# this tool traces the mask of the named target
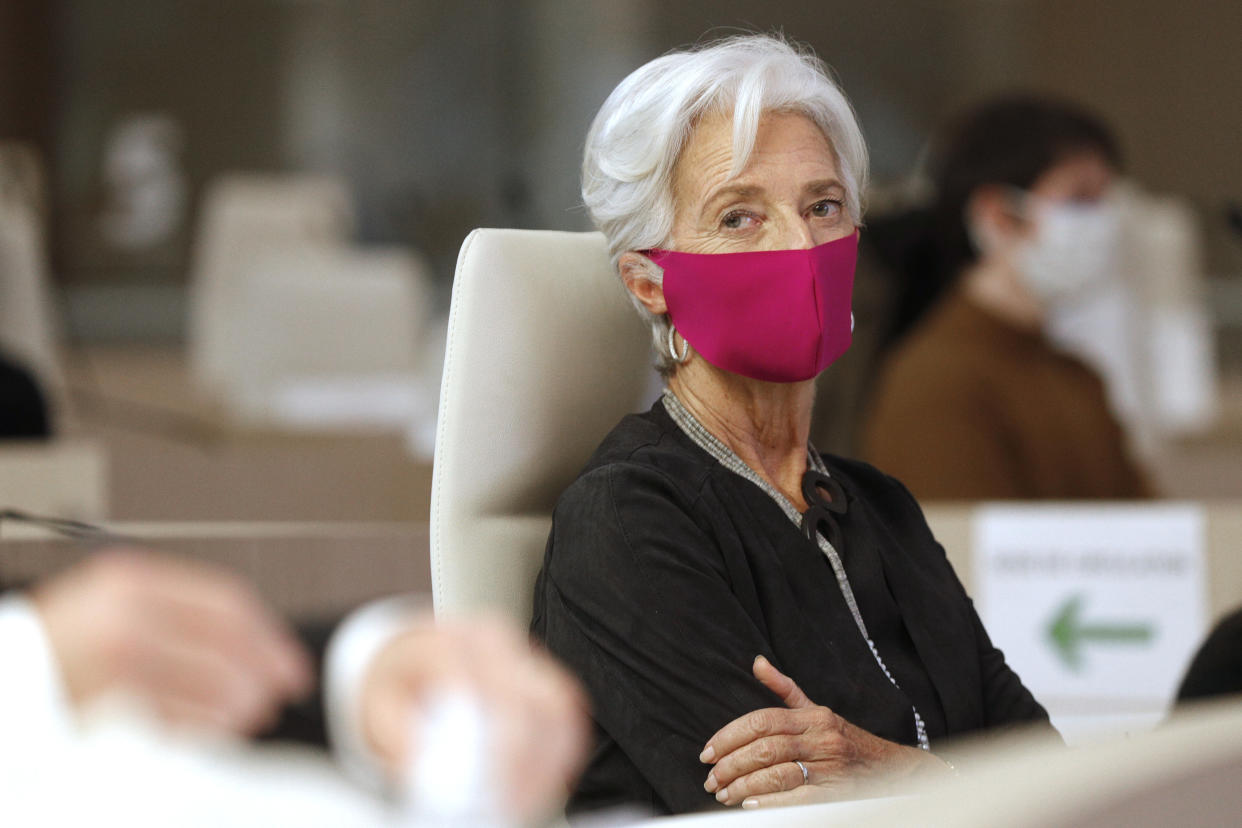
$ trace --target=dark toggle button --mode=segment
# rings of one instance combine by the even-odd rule
[[[835,479],[813,469],[808,469],[802,477],[801,486],[804,498],[809,507],[822,507],[835,514],[844,514],[847,509],[847,504],[844,490]],[[824,500],[826,492],[828,499]]]
[[[808,470],[802,477],[802,491],[809,508],[802,516],[801,529],[806,539],[817,545],[815,534],[819,530],[839,554],[844,554],[842,533],[834,516],[846,513],[847,503],[844,491],[838,482],[827,475],[814,470]]]

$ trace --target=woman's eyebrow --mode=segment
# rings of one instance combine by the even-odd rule
[[[704,203],[702,214],[707,215],[714,211],[715,207],[719,202],[734,199],[750,199],[758,197],[764,193],[764,189],[760,185],[740,183],[730,184],[726,183],[711,192]],[[807,195],[813,196],[826,195],[838,191],[844,191],[844,186],[837,178],[815,180],[804,185],[803,190]]]
[[[736,199],[750,199],[763,194],[763,188],[757,185],[743,184],[726,184],[710,193],[704,203],[703,214],[712,212],[714,205],[721,201]]]
[[[804,187],[804,191],[809,195],[824,195],[836,190],[845,190],[844,186],[838,179],[823,179],[808,183]]]

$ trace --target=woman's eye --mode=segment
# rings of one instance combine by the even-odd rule
[[[754,221],[753,216],[744,211],[734,211],[727,214],[721,221],[721,225],[728,229],[741,229]]]
[[[833,217],[839,213],[843,206],[841,201],[833,199],[824,199],[814,204],[811,209],[813,215],[820,218]]]

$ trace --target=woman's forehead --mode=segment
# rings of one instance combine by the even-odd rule
[[[745,166],[737,175],[733,175],[733,124],[731,114],[716,112],[704,116],[697,121],[678,160],[673,177],[673,191],[676,202],[700,201],[726,185],[731,189],[760,189],[775,183],[790,185],[839,179],[835,154],[829,141],[816,123],[801,113],[767,112],[761,118],[754,146]]]

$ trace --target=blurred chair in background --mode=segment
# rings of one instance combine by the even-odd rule
[[[218,182],[207,196],[197,240],[192,287],[191,364],[197,381],[217,396],[235,419],[249,426],[319,430],[393,430],[410,433],[412,448],[428,450],[435,416],[435,384],[423,375],[432,292],[430,268],[418,254],[399,248],[363,249],[349,244],[352,209],[343,182],[327,177],[230,176]]]
[[[221,178],[209,188],[201,208],[190,277],[189,347],[191,368],[198,384],[217,393],[228,385],[232,371],[246,358],[235,338],[237,321],[244,305],[244,289],[253,260],[264,251],[346,245],[353,226],[352,207],[345,183],[333,177],[232,175]]]
[[[430,300],[430,273],[420,257],[396,248],[366,250],[326,247],[264,251],[243,267],[247,280],[240,286],[240,306],[232,324],[239,360],[229,373],[228,395],[246,422],[310,427],[353,424],[400,427],[410,422],[413,413],[411,395],[423,389],[415,387],[419,351]]]
[[[55,321],[45,244],[46,198],[43,169],[36,150],[21,143],[0,142],[0,437],[26,441],[54,436],[56,415],[65,399],[66,385],[58,347],[60,337]],[[106,456],[102,447],[89,442],[59,440],[42,444],[16,443],[5,445],[0,453],[0,506],[82,519],[100,519],[107,511]]]
[[[65,383],[57,351],[57,333],[55,328],[45,246],[45,224],[46,206],[43,170],[37,153],[30,147],[16,142],[0,142],[0,350],[32,374],[33,381],[55,404]]]

